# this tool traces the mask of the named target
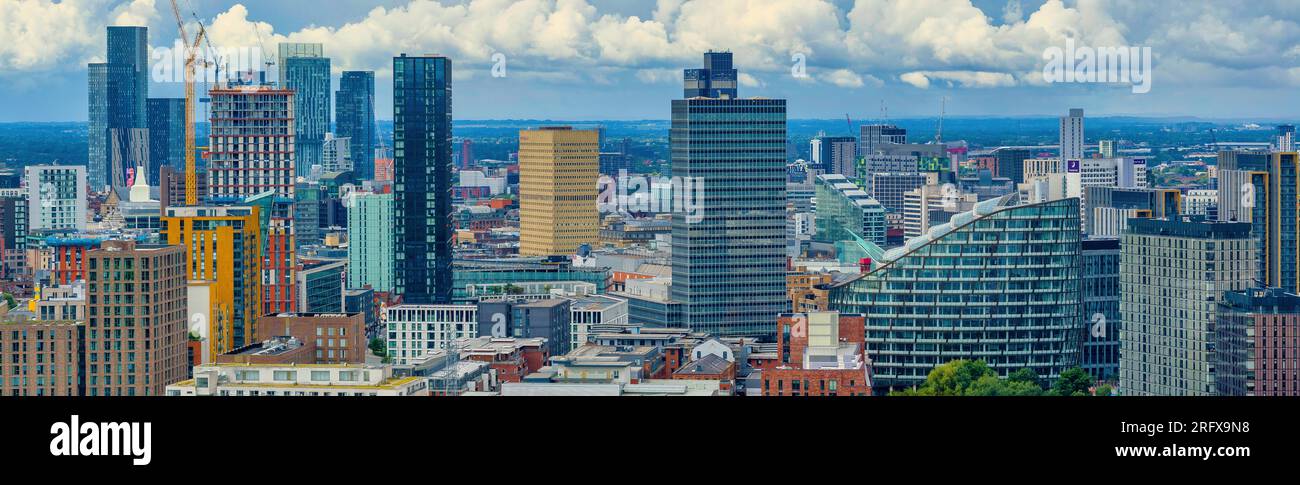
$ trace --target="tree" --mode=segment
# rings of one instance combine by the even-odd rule
[[[1088,372],[1079,367],[1075,367],[1063,371],[1055,383],[1052,389],[1056,395],[1065,396],[1085,396],[1090,395],[1089,389],[1095,381]]]
[[[375,355],[380,357],[387,358],[386,343],[385,341],[377,337],[371,339],[369,343],[369,348]]]
[[[925,383],[918,388],[895,392],[890,395],[911,396],[1035,396],[1043,394],[1043,390],[1037,382],[1037,375],[1030,370],[1024,369],[1011,373],[1016,378],[1000,379],[996,371],[990,367],[982,360],[971,361],[967,360],[955,360],[934,368],[928,375]]]
[[[1108,397],[1113,394],[1114,390],[1109,384],[1102,384],[1097,387],[1095,392],[1095,396],[1103,396]]]
[[[1038,374],[1030,368],[1023,368],[1009,374],[1007,379],[1011,382],[1020,382],[1029,383],[1041,387],[1042,384]]]

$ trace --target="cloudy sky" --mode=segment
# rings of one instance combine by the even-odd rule
[[[207,27],[214,47],[274,50],[280,41],[323,43],[335,70],[373,70],[377,72],[379,118],[391,117],[391,57],[399,53],[451,55],[456,73],[454,108],[456,118],[667,119],[670,99],[680,96],[681,69],[699,65],[703,50],[732,50],[742,74],[741,95],[789,98],[791,118],[879,118],[883,102],[891,116],[934,116],[946,96],[948,115],[1045,115],[1081,106],[1091,115],[1196,116],[1210,118],[1293,119],[1300,102],[1300,1],[1285,0],[585,0],[177,0],[188,17],[191,6]],[[106,25],[147,25],[155,54],[176,42],[177,30],[168,0],[0,0],[0,121],[86,120],[86,63],[103,59]],[[1045,83],[1045,49],[1066,47],[1066,38],[1083,47],[1149,47],[1154,56],[1150,93],[1134,94],[1129,84]],[[180,83],[154,83],[150,96],[180,96]],[[495,53],[505,58],[505,77],[492,77]],[[803,59],[803,76],[795,76],[795,59]]]

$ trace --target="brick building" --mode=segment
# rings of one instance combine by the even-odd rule
[[[871,396],[871,378],[870,365],[865,352],[865,321],[862,315],[840,314],[836,312],[813,312],[796,314],[783,314],[778,318],[777,327],[778,352],[777,359],[762,370],[762,396]]]

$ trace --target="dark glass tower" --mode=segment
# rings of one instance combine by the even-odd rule
[[[689,99],[698,97],[733,99],[737,97],[737,86],[738,72],[733,67],[733,55],[729,52],[706,52],[704,56],[704,69],[684,69],[684,98]]]
[[[309,174],[313,165],[323,164],[323,151],[325,135],[329,130],[331,120],[330,116],[331,98],[330,59],[323,57],[291,57],[280,61],[284,63],[284,87],[295,91],[295,143],[296,176],[305,176]]]
[[[350,150],[356,176],[363,180],[372,180],[374,176],[374,149],[376,141],[375,126],[374,96],[375,84],[373,71],[344,71],[340,80],[340,88],[336,95],[336,109],[337,136],[350,138]]]
[[[451,227],[453,212],[451,203],[452,103],[452,64],[449,58],[438,56],[394,57],[393,75],[394,142],[395,254],[395,288],[407,304],[449,303],[451,299],[452,273]]]
[[[89,64],[88,89],[89,97],[88,184],[98,191],[108,185],[126,186],[126,171],[139,165],[149,154],[146,100],[148,96],[148,60],[147,27],[107,27],[107,63]]]
[[[185,161],[184,116],[185,102],[184,98],[149,98],[147,104],[149,135],[149,182],[155,186],[159,180],[159,171],[162,166],[169,166],[183,173]]]
[[[702,202],[703,209],[695,215],[674,209],[672,225],[672,299],[683,304],[684,319],[689,328],[719,336],[774,337],[776,316],[787,309],[785,277],[785,221],[786,101],[777,99],[736,99],[734,86],[721,99],[696,97],[672,101],[671,149],[673,175],[691,179],[702,198],[689,190],[685,196]],[[730,54],[710,54],[705,57],[724,55],[731,80],[736,72],[730,69]],[[688,97],[692,80],[688,70],[686,80]]]

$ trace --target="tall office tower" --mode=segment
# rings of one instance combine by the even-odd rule
[[[569,127],[545,127],[535,130],[521,130],[519,145],[520,181],[520,256],[571,255],[580,245],[597,243],[600,217],[597,206],[597,182],[599,175],[598,133],[593,130],[574,130]]]
[[[1257,253],[1251,238],[1250,224],[1213,222],[1190,218],[1181,220],[1131,219],[1121,241],[1120,286],[1122,327],[1120,331],[1120,389],[1126,395],[1216,395],[1213,337],[1217,304],[1227,291],[1242,291],[1253,285]]]
[[[87,217],[87,168],[83,166],[39,165],[30,165],[25,168],[27,214],[29,218],[27,227],[29,232],[44,229],[69,229],[80,231],[86,229]]]
[[[374,168],[374,150],[377,142],[374,101],[375,84],[373,71],[344,71],[340,79],[340,88],[336,94],[335,111],[337,136],[350,138],[350,156],[353,166],[353,171],[359,180],[371,180],[375,179]]]
[[[394,286],[408,304],[450,304],[452,287],[452,263],[451,230],[454,209],[451,203],[452,101],[452,63],[449,58],[438,56],[409,57],[404,54],[394,58],[394,202],[395,206],[394,247],[397,256]]]
[[[25,257],[29,218],[27,214],[28,206],[27,200],[18,189],[0,189],[0,279],[15,280],[17,274],[25,269]]]
[[[862,125],[860,128],[859,155],[866,157],[874,155],[880,150],[883,145],[890,144],[903,144],[907,143],[907,138],[906,129],[889,124],[877,124],[873,125]]]
[[[1277,125],[1277,132],[1276,151],[1283,152],[1288,152],[1293,151],[1295,132],[1295,125],[1286,124],[1286,125]]]
[[[201,297],[191,299],[189,313],[205,315],[208,325],[207,341],[208,355],[218,355],[255,342],[257,318],[262,315],[262,284],[263,237],[261,233],[260,208],[248,206],[183,206],[168,208],[162,222],[161,238],[168,244],[184,247],[184,276],[190,283],[190,294],[200,293]]]
[[[996,150],[996,175],[1000,177],[1005,177],[1010,179],[1016,184],[1024,183],[1024,162],[1031,158],[1031,154],[1028,150],[1020,149],[1001,148]]]
[[[852,137],[836,137],[818,136],[811,140],[811,155],[815,166],[826,173],[840,174],[849,177],[857,177],[856,169],[857,151],[857,140]]]
[[[296,265],[294,233],[295,167],[295,95],[293,91],[263,86],[245,86],[231,89],[221,88],[211,90],[211,116],[208,196],[214,203],[259,206],[263,241],[263,292],[262,303],[264,313],[294,312],[295,282],[294,273]]]
[[[144,245],[129,241],[104,241],[99,249],[87,251],[87,313],[86,348],[88,353],[86,389],[90,396],[136,396],[163,395],[165,386],[185,379],[188,373],[187,346],[188,339],[185,262],[184,247],[178,246]]]
[[[1300,196],[1296,188],[1300,180],[1300,157],[1296,152],[1244,153],[1225,152],[1220,154],[1220,158],[1228,168],[1221,168],[1218,173],[1222,188],[1219,192],[1219,205],[1220,219],[1250,223],[1252,236],[1256,239],[1259,266],[1257,276],[1267,287],[1278,287],[1293,293],[1300,291],[1300,280],[1297,276],[1297,267],[1300,256],[1297,247],[1300,235],[1297,225],[1297,207]]]
[[[1082,160],[1084,156],[1084,117],[1083,110],[1078,108],[1069,110],[1069,115],[1060,118],[1060,160]]]
[[[1096,379],[1114,381],[1119,376],[1119,331],[1121,327],[1120,304],[1120,245],[1118,239],[1086,239],[1081,242],[1082,267],[1083,322],[1088,328],[1083,348],[1082,367]]]
[[[1217,309],[1217,319],[1214,329],[1214,362],[1216,389],[1221,396],[1300,396],[1300,373],[1295,366],[1295,355],[1300,349],[1296,337],[1300,332],[1300,296],[1275,288],[1251,288],[1243,292],[1226,292]]]
[[[146,27],[111,26],[107,28],[107,62],[88,64],[88,104],[89,126],[88,153],[88,183],[98,191],[108,186],[126,187],[126,170],[139,166],[145,161],[149,150],[146,100],[148,96],[148,48]]]
[[[462,170],[467,170],[473,166],[474,162],[473,142],[469,139],[462,139],[460,145],[458,168]]]
[[[885,209],[882,205],[841,174],[825,174],[817,177],[815,182],[816,216],[816,241],[835,242],[863,240],[879,246],[885,246],[887,229]]]
[[[289,58],[279,58],[283,75],[280,87],[294,92],[295,124],[295,142],[296,176],[306,176],[311,172],[312,166],[323,164],[322,155],[325,136],[331,125],[331,92],[330,59],[314,53],[322,50],[317,43],[311,52],[291,51]]]
[[[694,215],[675,210],[672,216],[672,299],[682,304],[684,320],[689,328],[719,336],[773,336],[772,318],[787,307],[785,288],[785,221],[786,101],[782,99],[735,99],[736,89],[718,91],[720,98],[697,97],[672,101],[672,122],[670,136],[673,175],[695,181],[685,195],[702,201],[702,210]],[[696,81],[687,72],[686,84],[688,95]],[[726,68],[730,69],[730,54],[725,54]]]
[[[1115,150],[1115,140],[1099,140],[1099,152],[1103,158],[1115,158],[1116,151]]]
[[[165,165],[179,171],[185,170],[185,98],[148,98],[147,103],[149,138],[149,166],[146,181],[152,184],[160,184],[161,179],[160,170]]]
[[[1064,370],[1079,365],[1083,338],[1080,240],[1077,200],[1071,199],[1017,206],[1014,194],[978,203],[973,211],[954,216],[951,222],[932,228],[928,235],[907,241],[906,246],[889,250],[860,277],[831,286],[830,308],[844,313],[860,313],[866,315],[866,339],[877,390],[899,389],[923,383],[932,368],[955,359],[984,360],[1002,376],[1027,367],[1045,379],[1055,379]],[[954,266],[953,255],[961,255],[961,263]]]
[[[738,72],[733,66],[733,54],[729,52],[717,52],[709,51],[704,54],[703,69],[684,69],[684,91],[683,98],[690,99],[698,97],[724,99],[735,99],[738,95]]]
[[[378,292],[393,292],[395,254],[391,232],[394,226],[394,207],[393,194],[354,193],[346,198],[344,202],[347,207],[348,254],[348,288],[363,288],[369,286]]]

